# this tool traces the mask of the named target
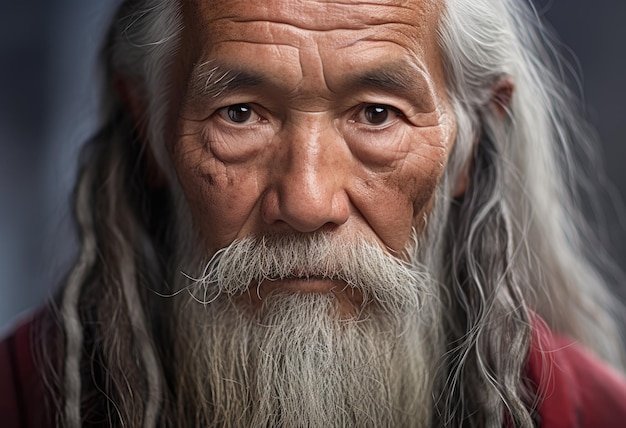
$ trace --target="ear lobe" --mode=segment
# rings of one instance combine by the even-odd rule
[[[141,95],[137,85],[129,78],[117,74],[114,78],[113,86],[120,100],[130,115],[137,138],[133,140],[132,144],[140,144],[138,150],[145,167],[146,183],[149,187],[156,189],[164,187],[166,183],[164,175],[157,163],[149,143],[147,128],[147,110],[145,98]]]

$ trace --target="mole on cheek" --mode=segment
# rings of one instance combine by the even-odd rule
[[[208,173],[206,173],[202,175],[202,176],[205,182],[210,185],[213,186],[215,185],[215,180],[212,174]]]

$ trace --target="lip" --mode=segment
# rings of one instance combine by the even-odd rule
[[[267,280],[262,282],[260,288],[262,291],[264,288],[267,292],[275,290],[305,293],[320,293],[341,292],[347,285],[344,281],[326,278],[312,277],[294,277],[292,278],[288,278],[272,280]]]

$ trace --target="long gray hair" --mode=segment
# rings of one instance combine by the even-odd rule
[[[438,376],[440,380],[433,403],[436,426],[501,426],[505,413],[518,426],[532,426],[532,408],[537,398],[523,387],[523,369],[530,341],[531,321],[537,313],[553,329],[571,336],[617,367],[623,358],[616,318],[619,309],[584,246],[592,242],[575,201],[580,170],[574,161],[578,149],[588,150],[588,134],[571,107],[572,96],[555,75],[555,55],[531,6],[522,0],[448,0],[438,29],[449,91],[460,129],[447,173],[457,177],[471,158],[470,184],[465,195],[452,203],[451,218],[445,232],[447,257],[443,298],[448,349]],[[103,127],[85,148],[82,171],[75,191],[76,215],[82,238],[81,253],[58,298],[58,311],[63,331],[59,366],[60,418],[70,427],[108,415],[111,425],[148,427],[170,424],[168,371],[171,355],[167,347],[166,307],[150,297],[152,293],[170,293],[162,279],[172,272],[174,206],[173,191],[147,186],[143,149],[137,141],[137,119],[145,130],[157,163],[166,174],[173,174],[165,152],[168,74],[184,28],[178,0],[126,0],[119,9],[102,53],[106,75]],[[113,86],[118,75],[133,81],[147,103],[145,117],[131,119],[126,105],[116,98]],[[516,89],[504,116],[494,110],[493,88],[504,79],[511,79]]]

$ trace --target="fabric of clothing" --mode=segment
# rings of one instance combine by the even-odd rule
[[[56,426],[49,398],[44,385],[43,368],[42,364],[37,364],[34,341],[40,339],[33,334],[35,327],[46,312],[40,312],[35,316],[31,316],[21,321],[14,330],[0,342],[0,427],[13,428],[51,428]]]
[[[533,326],[533,335],[528,361],[528,379],[537,388],[539,403],[537,410],[541,427],[556,428],[589,428],[600,427],[615,428],[626,427],[626,378],[614,369],[600,360],[584,348],[567,337],[551,332],[540,319]]]
[[[626,426],[626,378],[570,339],[550,331],[541,320],[535,320],[526,373],[528,384],[537,391],[538,400],[536,410],[539,427],[550,428],[620,428]],[[35,322],[31,319],[23,322],[0,342],[0,426],[6,428],[46,428],[55,426],[50,400],[46,400],[41,364],[36,364],[34,341]]]

